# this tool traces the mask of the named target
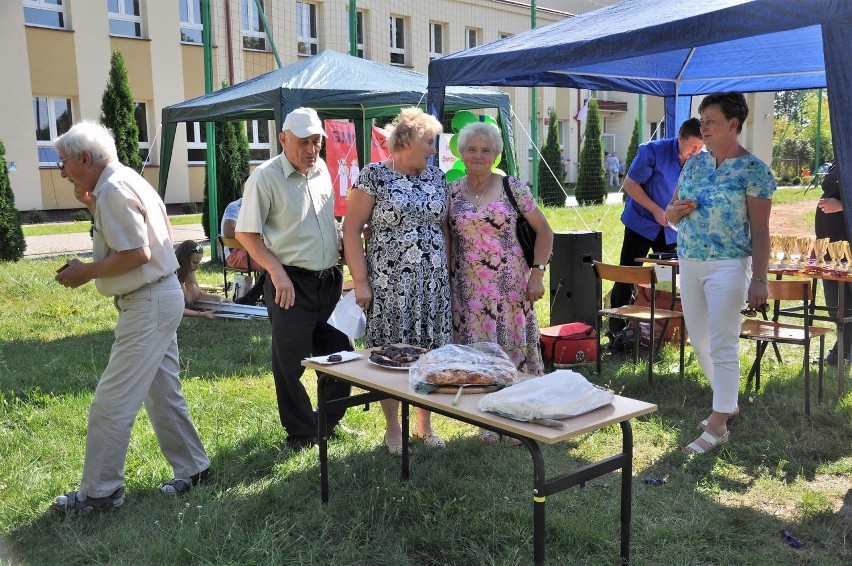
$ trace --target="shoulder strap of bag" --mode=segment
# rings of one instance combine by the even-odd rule
[[[509,176],[505,175],[503,178],[503,183],[504,191],[519,216],[525,218],[525,216],[519,207],[513,195],[509,185]]]

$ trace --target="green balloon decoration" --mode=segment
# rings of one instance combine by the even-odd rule
[[[453,165],[451,169],[452,170],[456,170],[460,171],[464,174],[466,174],[466,167],[464,163],[461,159],[458,159]]]
[[[506,173],[502,170],[496,167],[494,167],[493,169],[492,167],[492,172],[497,174],[501,176],[506,176]]]
[[[499,125],[496,119],[490,115],[486,115],[485,117],[484,115],[484,122],[489,123],[493,125],[499,129]]]
[[[496,159],[493,165],[492,166],[492,170],[496,169],[501,163],[502,161],[502,154],[498,154],[500,155],[497,155]]]
[[[457,180],[465,176],[464,172],[454,168],[446,172],[445,174],[447,182],[452,182]]]
[[[455,157],[460,158],[460,154],[457,146],[458,138],[457,134],[452,137],[450,141],[449,146],[451,152]]]
[[[454,132],[457,133],[465,126],[470,123],[478,121],[478,117],[471,112],[467,111],[460,111],[456,113],[451,122],[451,126]]]

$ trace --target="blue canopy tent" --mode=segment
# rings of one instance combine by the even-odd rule
[[[649,94],[665,98],[667,136],[675,136],[677,127],[689,115],[692,96],[721,91],[756,92],[827,87],[832,110],[831,119],[835,156],[841,163],[852,164],[852,7],[850,0],[707,0],[688,2],[681,0],[625,0],[617,4],[431,61],[429,67],[429,87],[428,108],[433,115],[441,115],[445,88],[451,85],[534,86],[569,87]],[[852,202],[852,165],[842,170],[842,184],[847,203]],[[852,205],[844,208],[846,224],[852,228]]]

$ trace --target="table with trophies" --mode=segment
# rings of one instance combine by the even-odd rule
[[[848,241],[839,241],[831,242],[828,238],[816,239],[812,237],[802,237],[773,234],[770,238],[770,258],[769,273],[775,275],[777,279],[786,276],[809,278],[813,280],[829,280],[838,282],[837,308],[816,305],[816,284],[812,288],[809,308],[813,319],[834,322],[837,326],[838,395],[842,397],[845,391],[845,357],[843,336],[845,323],[852,322],[852,317],[846,316],[845,297],[845,284],[852,284],[852,250]],[[790,316],[805,316],[794,309],[783,309],[784,314]],[[816,314],[819,310],[826,314]]]

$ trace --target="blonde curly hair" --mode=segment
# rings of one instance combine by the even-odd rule
[[[443,129],[441,123],[432,116],[426,113],[421,109],[416,107],[402,108],[397,116],[389,127],[390,131],[387,143],[388,148],[391,153],[395,152],[403,148],[405,143],[415,139],[420,139],[428,132],[435,134],[441,133]]]

